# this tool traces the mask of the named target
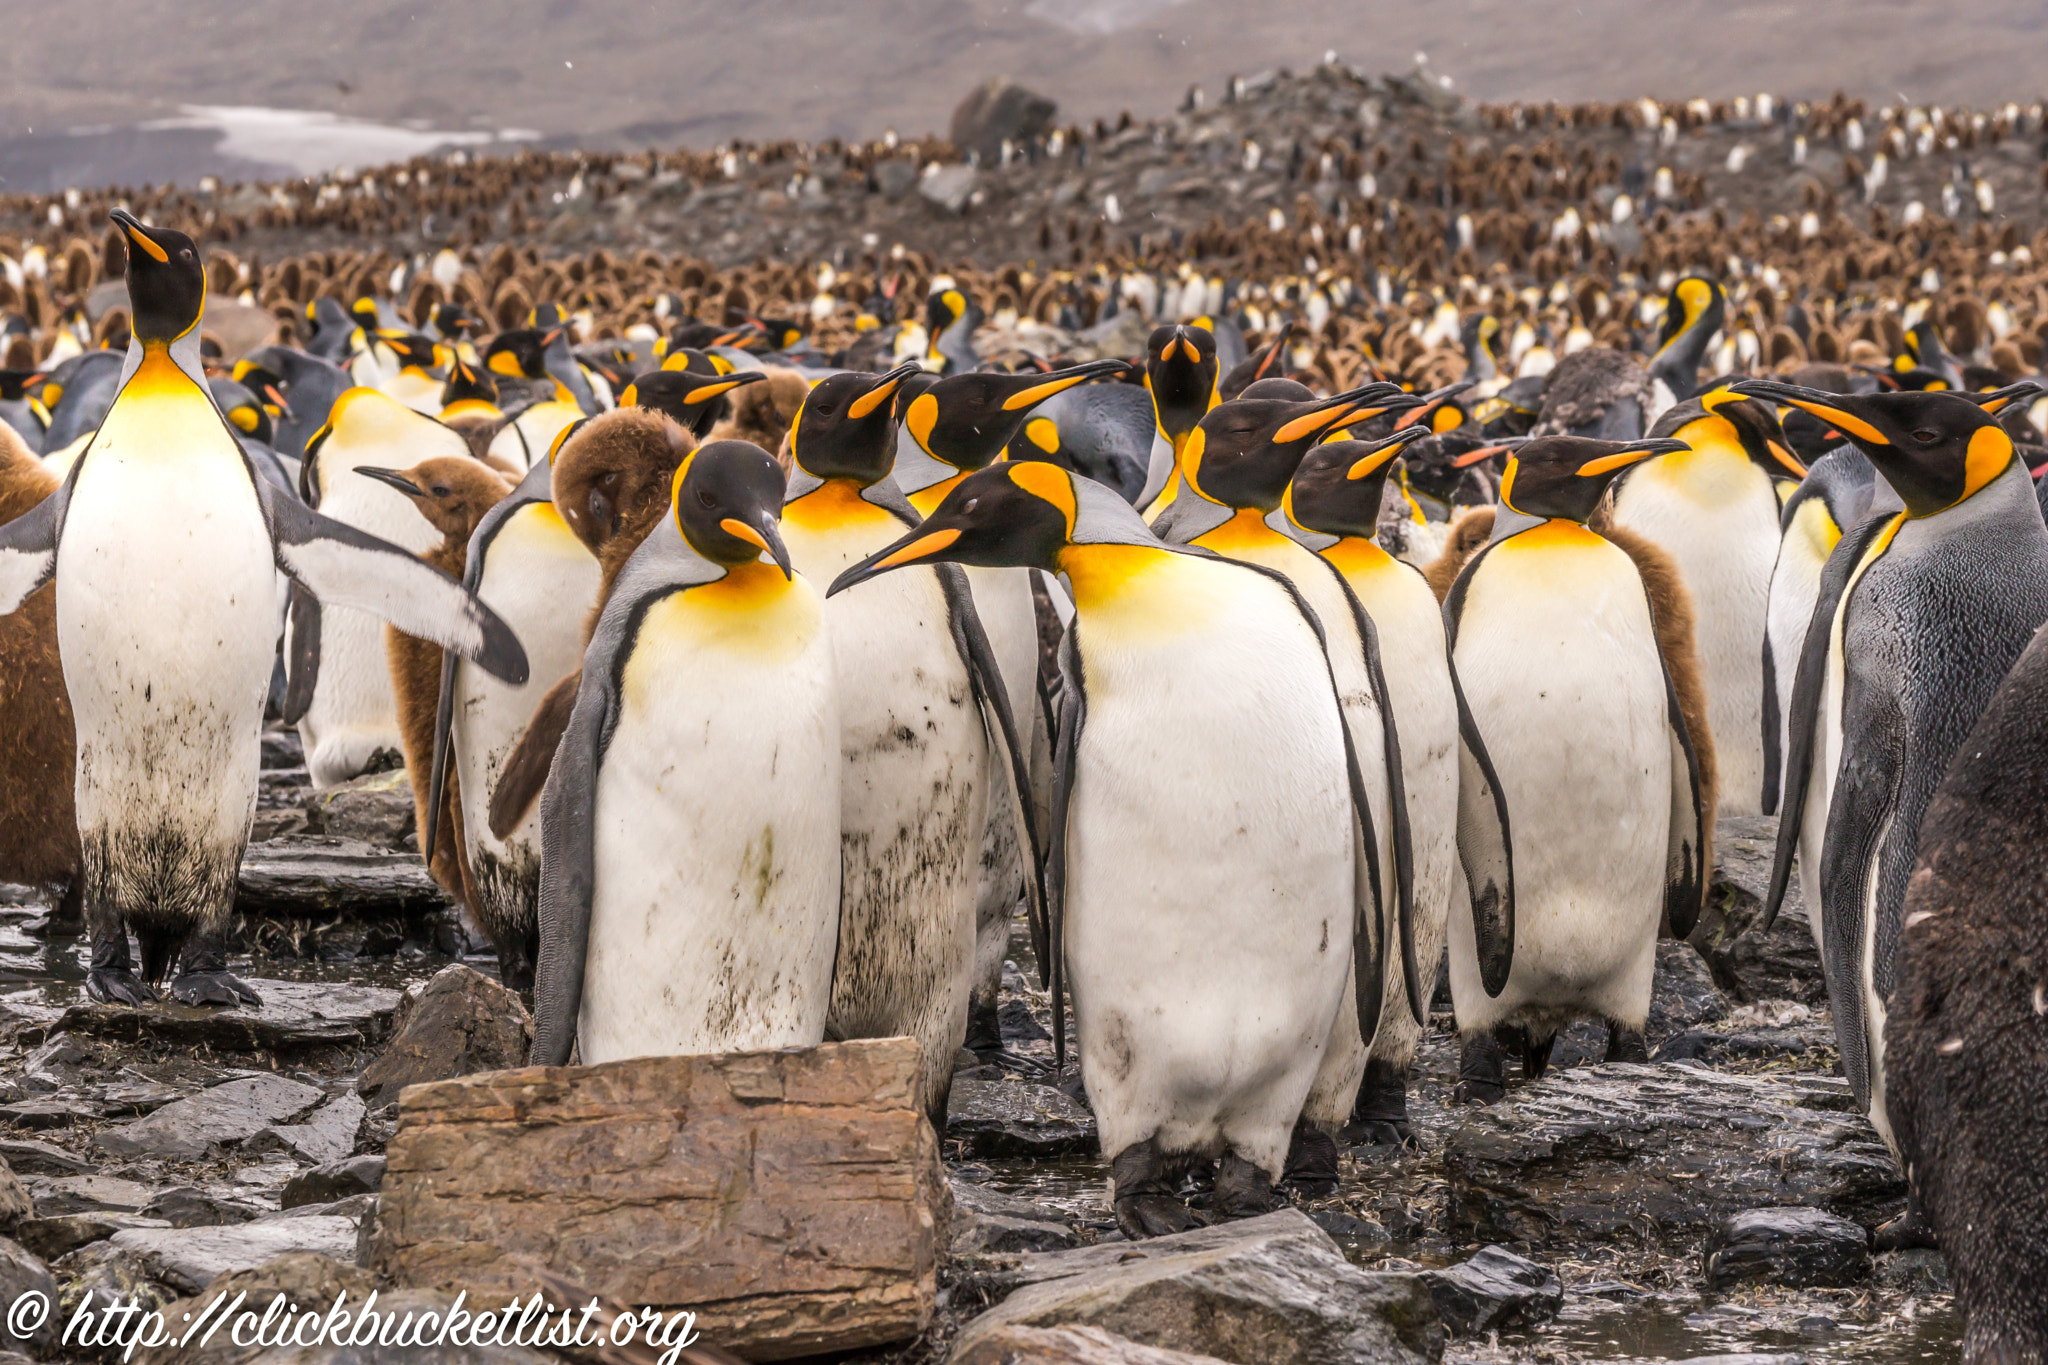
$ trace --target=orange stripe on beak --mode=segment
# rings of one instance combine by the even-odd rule
[[[720,528],[735,537],[753,544],[763,551],[772,553],[767,542],[757,529],[733,518],[723,518],[719,524]]]
[[[933,532],[920,538],[896,552],[877,562],[873,567],[877,570],[891,568],[915,562],[944,550],[959,539],[960,531],[948,529]]]

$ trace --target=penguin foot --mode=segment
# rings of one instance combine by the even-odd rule
[[[1276,1190],[1272,1177],[1262,1168],[1233,1152],[1226,1152],[1219,1161],[1212,1207],[1219,1218],[1238,1219],[1276,1211],[1287,1206],[1287,1200]],[[1329,1150],[1334,1157],[1334,1143],[1330,1143]]]
[[[1338,1141],[1347,1145],[1416,1146],[1408,1112],[1405,1076],[1389,1063],[1369,1060],[1350,1118],[1338,1134]]]
[[[1460,1078],[1453,1092],[1453,1102],[1462,1105],[1488,1106],[1501,1101],[1505,1096],[1504,1073],[1505,1051],[1498,1040],[1490,1035],[1482,1034],[1466,1038],[1461,1049]]]
[[[193,1006],[212,1005],[234,1007],[245,1005],[255,1007],[262,1004],[260,996],[235,976],[223,969],[188,971],[173,978],[170,987],[171,997],[180,1003]]]
[[[86,927],[83,902],[83,876],[72,879],[72,883],[57,900],[47,915],[25,926],[27,932],[43,938],[74,938],[84,933]]]
[[[1912,1249],[1939,1249],[1939,1239],[1934,1229],[1915,1201],[1910,1203],[1905,1213],[1880,1225],[1872,1232],[1872,1251],[1885,1252]]]
[[[964,1045],[985,1063],[996,1062],[1003,1051],[998,1002],[992,998],[985,1001],[977,999],[971,1002]]]
[[[1208,1220],[1187,1206],[1177,1193],[1177,1172],[1182,1163],[1170,1159],[1159,1150],[1156,1139],[1148,1139],[1118,1152],[1111,1163],[1115,1216],[1120,1230],[1131,1240],[1167,1235],[1206,1225]]]
[[[1324,1198],[1335,1191],[1340,1176],[1338,1146],[1334,1138],[1312,1122],[1303,1119],[1297,1121],[1291,1136],[1282,1182],[1290,1191],[1306,1198]],[[1223,1175],[1219,1169],[1219,1187]]]
[[[102,1003],[141,1006],[156,1002],[159,997],[154,989],[142,981],[127,967],[108,968],[94,967],[88,970],[84,987],[89,997]]]
[[[1206,1219],[1173,1196],[1152,1194],[1117,1198],[1114,1203],[1114,1212],[1118,1228],[1127,1239],[1134,1241],[1188,1231],[1208,1225]]]
[[[1647,1064],[1650,1059],[1644,1037],[1640,1030],[1630,1028],[1618,1022],[1608,1020],[1608,1043],[1604,1061]]]
[[[1521,1057],[1524,1080],[1534,1081],[1541,1078],[1548,1070],[1555,1040],[1554,1033],[1537,1038],[1526,1030],[1520,1030]]]

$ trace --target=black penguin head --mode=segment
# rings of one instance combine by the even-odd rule
[[[971,473],[955,485],[929,517],[902,538],[843,572],[830,586],[829,596],[893,569],[918,564],[948,562],[987,567],[1035,567],[1050,572],[1058,571],[1060,552],[1070,544],[1079,507],[1073,473],[1041,460],[999,464]]]
[[[1490,313],[1473,315],[1467,318],[1461,327],[1461,340],[1473,378],[1477,380],[1496,378],[1500,372],[1500,363],[1496,345],[1501,329],[1499,319]]]
[[[452,361],[440,399],[444,409],[461,402],[478,402],[495,405],[498,398],[497,385],[490,373],[471,366],[457,355]]]
[[[387,331],[375,333],[376,346],[389,351],[401,368],[417,369],[423,372],[440,368],[454,360],[453,350],[422,334]]]
[[[1910,516],[1923,517],[1951,508],[1980,491],[2006,469],[2014,458],[2014,444],[1995,417],[2012,402],[2029,400],[2044,391],[2042,385],[2029,380],[1988,393],[1913,390],[1859,395],[1834,394],[1765,380],[1750,380],[1733,385],[1736,392],[1799,408],[1828,423],[1862,451],[1901,498]]]
[[[936,380],[904,405],[904,425],[923,452],[961,471],[978,469],[994,461],[1028,419],[1033,408],[1053,396],[1099,377],[1121,374],[1128,366],[1118,360],[1101,360],[1050,373],[1005,374],[982,371],[955,374]]]
[[[1725,294],[1720,285],[1706,276],[1694,274],[1679,280],[1668,299],[1658,338],[1659,356],[1682,337],[1697,338],[1702,343],[1723,325],[1726,303]]]
[[[1447,433],[1463,426],[1468,415],[1460,400],[1463,394],[1473,386],[1473,381],[1461,380],[1453,384],[1416,396],[1413,404],[1393,407],[1378,415],[1346,422],[1343,432],[1332,431],[1330,439],[1377,439],[1399,428],[1418,427],[1425,433]]]
[[[1329,535],[1370,539],[1375,536],[1386,483],[1395,460],[1407,444],[1431,434],[1426,427],[1411,424],[1377,441],[1347,440],[1325,442],[1310,449],[1302,459],[1288,487],[1283,505],[1291,521],[1305,529]]]
[[[1960,365],[1947,350],[1935,324],[1929,320],[1922,320],[1906,332],[1904,338],[1905,352],[1894,359],[1893,369],[1900,387],[1926,390],[1935,388],[1962,389],[1965,385]]]
[[[980,311],[971,298],[957,287],[947,287],[931,294],[927,301],[926,316],[927,331],[934,345],[941,334]]]
[[[662,412],[701,437],[709,427],[699,425],[707,414],[716,414],[720,398],[747,384],[768,380],[766,370],[734,370],[724,375],[702,373],[680,368],[653,370],[638,376],[617,395],[619,406],[639,406]]]
[[[484,366],[495,374],[511,378],[543,379],[548,377],[546,358],[547,349],[560,333],[559,327],[551,330],[530,327],[504,331],[493,338],[483,354]]]
[[[442,338],[452,340],[477,335],[483,330],[483,321],[460,304],[446,303],[434,307],[429,323]]]
[[[1499,490],[1501,502],[1514,511],[1533,517],[1560,518],[1583,523],[1591,517],[1616,475],[1628,467],[1655,456],[1689,449],[1682,441],[1658,438],[1619,442],[1569,436],[1547,436],[1527,441],[1509,455]]]
[[[1156,328],[1147,342],[1144,379],[1153,399],[1158,428],[1177,450],[1217,400],[1218,364],[1215,336],[1206,329],[1182,323]]]
[[[1321,400],[1300,401],[1247,397],[1222,404],[1205,416],[1187,441],[1182,454],[1182,473],[1197,494],[1227,507],[1269,512],[1277,508],[1301,459],[1315,441],[1343,422],[1366,420],[1398,406],[1413,406],[1417,400],[1390,385],[1374,384]]]
[[[199,322],[206,299],[206,278],[197,248],[190,236],[167,228],[147,227],[125,209],[112,209],[109,218],[123,230],[128,260],[126,279],[131,303],[131,334],[142,344],[167,344],[189,333]]]
[[[713,562],[730,567],[751,563],[767,552],[788,579],[792,574],[789,556],[778,530],[786,480],[770,453],[748,441],[726,440],[709,443],[684,456],[673,477],[673,513],[683,536],[697,552]]]
[[[1794,456],[1774,415],[1765,403],[1722,386],[1667,409],[1654,424],[1649,435],[1679,439],[1696,449],[1708,441],[1738,446],[1753,463],[1775,478],[1804,478],[1806,467]]]
[[[227,377],[216,375],[209,378],[208,387],[215,403],[229,423],[240,433],[264,444],[271,444],[274,434],[272,419],[259,396],[245,385]]]
[[[881,480],[894,466],[896,419],[895,404],[905,378],[922,370],[915,362],[908,362],[881,375],[849,371],[828,376],[811,389],[788,430],[789,447],[797,465],[818,479],[847,478],[864,487]]]

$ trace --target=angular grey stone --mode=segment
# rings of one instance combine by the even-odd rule
[[[37,1140],[0,1138],[0,1157],[12,1170],[27,1174],[67,1175],[88,1173],[95,1169],[93,1164],[53,1144]],[[0,1193],[0,1211],[10,1202],[4,1193]]]
[[[52,1270],[59,1280],[58,1319],[68,1325],[83,1304],[93,1314],[113,1310],[126,1303],[138,1303],[144,1311],[161,1310],[173,1295],[166,1287],[151,1279],[146,1268],[134,1257],[107,1240],[83,1247],[53,1263]]]
[[[344,1292],[352,1304],[361,1305],[377,1286],[373,1276],[351,1263],[311,1252],[291,1252],[271,1258],[252,1268],[234,1271],[207,1284],[196,1296],[178,1300],[165,1310],[166,1322],[183,1322],[185,1312],[196,1317],[220,1295],[230,1304],[241,1294],[245,1308],[252,1308],[260,1315],[278,1295],[291,1305],[331,1304]],[[219,1331],[202,1346],[184,1346],[174,1342],[138,1351],[134,1365],[194,1365],[242,1365],[265,1349],[261,1345],[234,1346],[228,1331]],[[380,1297],[380,1308],[390,1301]]]
[[[1816,1045],[1833,1042],[1832,1029],[1824,1024],[1817,1024],[1809,1029],[1754,1029],[1725,1032],[1697,1029],[1689,1029],[1666,1040],[1656,1051],[1654,1058],[1658,1062],[1694,1060],[1710,1065],[1738,1062],[1757,1062],[1804,1054]]]
[[[80,1120],[93,1120],[102,1117],[104,1112],[101,1106],[78,1098],[55,1095],[28,1099],[0,1106],[0,1121],[27,1130],[70,1127]]]
[[[906,157],[898,157],[877,162],[871,170],[877,190],[886,198],[892,201],[898,200],[915,188],[918,182],[920,171],[916,161]]]
[[[400,993],[388,988],[345,983],[293,982],[246,978],[262,999],[262,1006],[231,1009],[188,1007],[169,1002],[154,1003],[145,1009],[88,1002],[69,1006],[53,1027],[124,1040],[146,1039],[190,1046],[205,1045],[220,1051],[293,1053],[324,1046],[372,1046],[387,1037]]]
[[[1098,1328],[1084,1326],[1047,1328],[1008,1325],[981,1333],[951,1356],[947,1365],[1222,1365],[1217,1358],[1144,1345]]]
[[[1718,1291],[1747,1281],[1793,1287],[1844,1287],[1861,1282],[1871,1274],[1870,1234],[1860,1225],[1816,1208],[1775,1207],[1745,1210],[1718,1223],[1708,1241],[1703,1265],[1708,1288]]]
[[[1702,1024],[1726,1018],[1730,1005],[1716,985],[1708,964],[1690,943],[1665,938],[1657,943],[1652,999],[1644,1035],[1653,1041]]]
[[[4,1157],[0,1157],[0,1228],[9,1227],[19,1220],[33,1215],[36,1211],[30,1194]]]
[[[98,1134],[95,1142],[101,1149],[115,1156],[155,1156],[197,1160],[240,1144],[276,1122],[296,1117],[322,1099],[318,1088],[278,1076],[265,1075],[232,1080],[166,1106],[145,1117]]]
[[[352,1092],[347,1092],[319,1108],[296,1124],[268,1127],[253,1136],[244,1148],[252,1152],[279,1149],[287,1150],[307,1161],[318,1163],[340,1160],[353,1151],[358,1127],[366,1110],[363,1098]]]
[[[950,125],[950,141],[963,156],[973,152],[984,167],[999,164],[1002,143],[1007,140],[1020,152],[1026,142],[1050,133],[1057,115],[1057,103],[1004,77],[995,77],[973,91],[955,108]]]
[[[94,1211],[139,1212],[157,1195],[155,1188],[134,1181],[96,1175],[34,1178],[27,1182],[37,1216],[46,1218]]]
[[[950,1093],[945,1138],[960,1142],[963,1155],[979,1158],[1015,1156],[1042,1157],[1094,1153],[1099,1142],[1093,1114],[1056,1087],[1022,1082],[965,1080],[956,1081]]]
[[[406,1085],[524,1066],[531,1046],[533,1022],[518,994],[472,968],[458,963],[444,968],[414,994],[409,992],[396,1034],[386,1049],[362,1072],[356,1088],[373,1106],[394,1101]]]
[[[236,909],[246,916],[324,920],[348,911],[409,917],[429,915],[448,903],[415,853],[401,853],[378,848],[362,841],[328,836],[293,836],[249,845],[238,873]]]
[[[403,768],[363,775],[309,795],[304,803],[309,826],[313,833],[361,841],[377,848],[395,851],[404,850],[406,837],[416,832],[416,806],[407,772]]]
[[[1007,1326],[1093,1326],[1163,1349],[1212,1355],[1239,1365],[1326,1365],[1364,1361],[1409,1365],[1439,1359],[1444,1330],[1426,1285],[1414,1274],[1371,1274],[1350,1265],[1331,1238],[1299,1211],[1289,1210],[1137,1244],[1117,1243],[1022,1257],[1016,1274],[1023,1286],[964,1329],[955,1347],[960,1353]]]
[[[228,1226],[166,1230],[129,1230],[115,1233],[113,1242],[136,1257],[153,1276],[186,1293],[197,1293],[219,1275],[256,1267],[277,1256],[293,1252],[314,1252],[346,1263],[355,1257],[357,1222],[347,1217],[311,1216],[250,1222]]]
[[[158,1192],[142,1210],[145,1215],[166,1220],[173,1228],[210,1227],[250,1221],[264,1211],[259,1205],[220,1198],[192,1186],[180,1186]]]
[[[1047,1206],[956,1179],[951,1183],[954,1199],[954,1214],[951,1224],[951,1251],[955,1256],[1060,1250],[1081,1245],[1081,1236],[1064,1216]]]
[[[387,1161],[382,1155],[363,1155],[325,1163],[300,1173],[286,1183],[280,1195],[281,1208],[287,1209],[344,1199],[361,1194],[377,1192],[382,1187]]]
[[[0,1236],[0,1305],[12,1306],[23,1295],[37,1293],[45,1296],[44,1302],[53,1305],[53,1311],[26,1344],[42,1355],[56,1344],[61,1330],[54,1311],[57,1294],[57,1284],[45,1262],[11,1239]],[[5,1339],[10,1344],[20,1344],[10,1331]]]
[[[26,1248],[46,1260],[53,1260],[85,1246],[105,1240],[123,1230],[133,1228],[152,1229],[169,1227],[164,1220],[137,1214],[100,1211],[22,1220],[13,1229],[15,1235]]]
[[[921,196],[950,213],[957,215],[964,211],[975,189],[977,174],[973,167],[962,164],[946,165],[933,173],[921,175],[917,187]]]
[[[1548,1268],[1495,1246],[1486,1246],[1460,1264],[1422,1274],[1447,1327],[1457,1335],[1480,1335],[1496,1330],[1535,1326],[1556,1316],[1562,1307],[1564,1294],[1561,1279]]]

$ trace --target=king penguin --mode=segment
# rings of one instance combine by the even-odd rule
[[[1311,448],[1296,470],[1282,504],[1290,528],[1339,573],[1375,627],[1387,698],[1396,726],[1413,870],[1413,959],[1423,974],[1418,995],[1432,997],[1450,915],[1476,914],[1474,940],[1506,950],[1507,938],[1486,928],[1488,918],[1513,923],[1513,894],[1506,807],[1493,766],[1459,690],[1439,602],[1420,570],[1388,553],[1374,539],[1390,470],[1406,443],[1431,434],[1427,426],[1410,424],[1377,441],[1328,441]],[[1406,1084],[1423,1033],[1405,999],[1404,958],[1390,953],[1378,1032],[1343,1136],[1370,1144],[1411,1143]]]
[[[1648,537],[1674,557],[1694,602],[1696,640],[1722,779],[1718,815],[1759,815],[1767,765],[1762,738],[1765,705],[1760,664],[1766,642],[1770,581],[1780,542],[1780,480],[1803,478],[1806,471],[1790,452],[1767,405],[1722,388],[1669,407],[1652,426],[1650,436],[1681,441],[1689,449],[1648,459],[1620,475],[1614,501],[1614,523]]]
[[[533,1062],[565,1065],[575,1044],[585,1065],[621,1058],[816,1046],[825,1034],[840,919],[840,727],[830,631],[818,592],[792,568],[777,526],[784,476],[770,455],[749,443],[722,440],[685,454],[675,476],[671,509],[622,570],[586,653],[574,710],[542,797],[540,937]]]
[[[829,1032],[837,1039],[911,1034],[919,1039],[921,1100],[942,1132],[954,1060],[965,1036],[975,949],[975,911],[988,803],[1032,790],[1006,687],[960,568],[938,564],[864,587],[828,602],[842,729],[842,919]],[[794,463],[782,528],[797,571],[823,583],[894,539],[919,518],[890,476],[896,441],[898,385],[918,368],[907,364],[880,376],[850,372],[829,376],[810,391],[789,432]],[[1035,921],[1042,921],[1042,859],[1027,805],[1013,800]],[[987,779],[990,747],[999,747],[1013,777],[1009,789],[993,789]]]
[[[1196,1159],[1216,1160],[1215,1212],[1228,1218],[1266,1211],[1350,976],[1359,984],[1358,1017],[1376,1019],[1386,942],[1365,833],[1372,821],[1315,618],[1281,575],[1159,540],[1115,491],[1041,461],[997,464],[966,477],[923,524],[842,573],[831,594],[857,593],[886,573],[942,561],[1038,569],[1063,578],[1076,609],[1063,649],[1063,696],[1048,889],[1054,900],[1049,956],[1071,977],[1084,1081],[1111,1171],[1115,1217],[1128,1238],[1183,1231],[1199,1221],[1177,1196],[1178,1176]]]
[[[1157,327],[1148,340],[1145,361],[1145,382],[1153,403],[1156,427],[1145,481],[1134,504],[1150,519],[1155,519],[1180,495],[1180,465],[1182,448],[1202,417],[1221,402],[1216,341],[1210,331],[1186,323]]]
[[[1617,473],[1633,464],[1684,448],[1671,438],[1613,442],[1554,435],[1531,440],[1508,458],[1491,539],[1461,570],[1445,603],[1455,668],[1499,782],[1511,838],[1514,917],[1479,923],[1454,915],[1449,924],[1451,993],[1463,1045],[1458,1099],[1487,1104],[1502,1096],[1502,1038],[1521,1035],[1526,1072],[1540,1074],[1558,1028],[1589,1013],[1608,1021],[1608,1060],[1647,1061],[1641,1034],[1648,1010],[1660,923],[1667,915],[1675,937],[1689,934],[1702,908],[1712,811],[1702,811],[1699,761],[1662,651],[1649,590],[1632,556],[1586,526]]]
[[[1806,909],[1820,924],[1821,953],[1844,1075],[1882,1136],[1897,1151],[1885,1107],[1883,1029],[1894,984],[1902,905],[1928,803],[1967,732],[2048,612],[2048,539],[2028,472],[1994,414],[2041,391],[2030,382],[1987,393],[1924,391],[1846,396],[1753,379],[1737,390],[1802,409],[1831,424],[1859,448],[1903,502],[1903,511],[1864,519],[1830,554],[1798,662],[1789,714],[1783,809],[1765,908],[1766,926],[1778,912],[1805,824],[1823,819],[1816,903]],[[1831,790],[1815,768],[1823,761],[1835,768]]]
[[[0,530],[0,612],[9,613],[54,576],[60,653],[77,728],[76,800],[92,956],[85,986],[96,999],[143,1004],[177,958],[172,994],[186,1003],[250,1001],[254,993],[226,972],[217,932],[226,921],[255,806],[261,721],[271,673],[279,569],[326,605],[364,612],[473,657],[506,678],[523,679],[527,662],[514,634],[481,602],[401,548],[314,512],[253,475],[233,432],[213,405],[199,364],[199,331],[207,278],[191,238],[113,211],[126,244],[133,323],[121,391],[97,433],[58,491]],[[141,979],[128,952],[130,928],[142,945]]]

